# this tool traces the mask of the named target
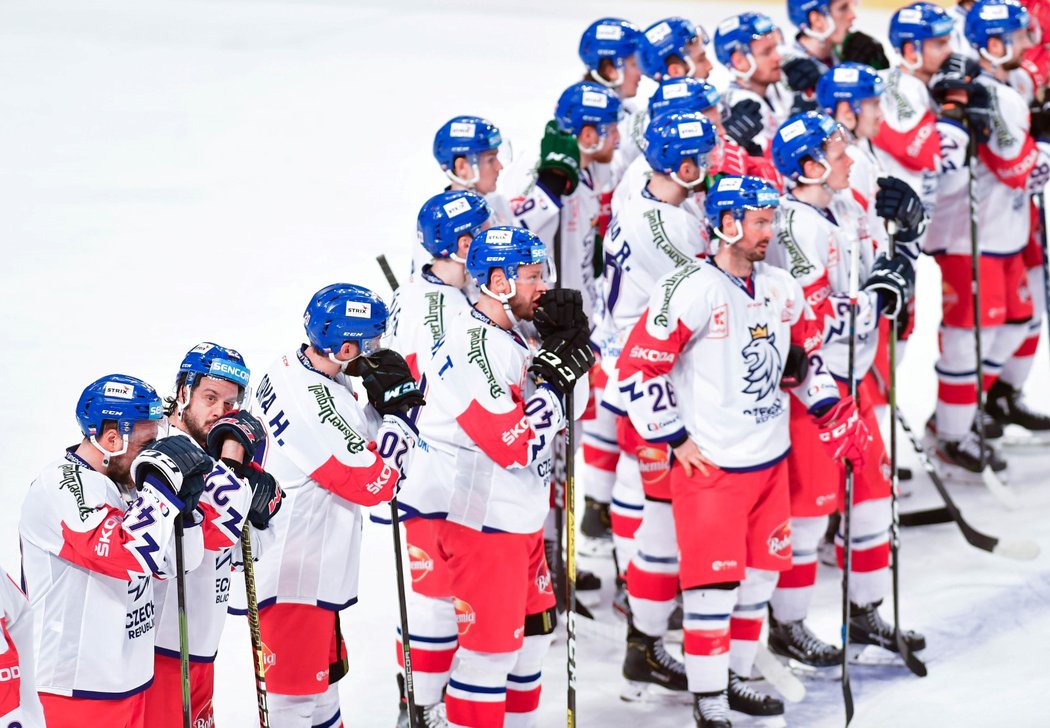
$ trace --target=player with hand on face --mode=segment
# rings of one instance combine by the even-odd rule
[[[159,425],[161,435],[182,436],[216,461],[205,479],[206,486],[194,518],[201,521],[204,551],[200,565],[185,572],[186,622],[189,639],[191,719],[196,723],[213,723],[214,663],[226,617],[230,591],[230,573],[235,551],[239,552],[241,533],[246,518],[256,528],[265,529],[280,507],[283,495],[274,478],[251,463],[257,445],[266,438],[262,423],[240,408],[244,404],[250,373],[239,352],[205,341],[189,351],[182,360],[176,380],[175,395],[167,400],[166,417]],[[182,724],[179,617],[176,585],[169,578],[155,584],[156,626],[154,683],[146,693],[145,723],[150,726],[178,728]],[[222,460],[222,444],[231,436],[244,450],[244,458]]]
[[[337,683],[349,669],[339,624],[339,612],[357,602],[363,516],[362,508],[389,501],[403,484],[416,449],[417,436],[410,412],[424,403],[417,383],[402,355],[378,346],[387,324],[387,307],[380,297],[362,286],[338,282],[313,294],[303,315],[307,343],[280,357],[265,374],[255,394],[252,411],[266,426],[266,439],[254,458],[278,480],[286,493],[281,516],[270,524],[274,540],[255,567],[262,642],[275,655],[266,675],[271,726],[341,725]]]
[[[594,360],[588,340],[589,328],[579,291],[548,288],[548,254],[542,240],[525,229],[499,226],[480,233],[470,245],[466,266],[482,293],[472,312],[451,321],[424,374],[428,404],[419,417],[420,434],[429,447],[421,456],[427,478],[409,481],[398,503],[429,524],[428,571],[414,586],[429,597],[446,599],[452,606],[440,637],[444,646],[456,651],[445,699],[448,723],[458,726],[533,726],[540,697],[540,674],[556,619],[555,601],[544,551],[542,527],[548,512],[552,446],[567,421],[561,398],[571,390],[579,403],[585,401],[588,371]],[[516,329],[519,322],[533,322],[543,343],[535,356]]]
[[[84,390],[75,409],[83,440],[43,470],[28,489],[19,526],[24,584],[32,609],[37,688],[48,727],[71,728],[88,725],[145,728],[145,692],[153,680],[155,622],[153,577],[175,575],[173,540],[176,518],[182,515],[190,524],[214,462],[205,452],[182,437],[157,438],[163,404],[153,388],[137,378],[116,374],[97,379]],[[204,554],[200,527],[185,530],[184,547],[186,568],[193,569]]]

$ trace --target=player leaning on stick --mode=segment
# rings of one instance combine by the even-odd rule
[[[861,463],[869,436],[851,397],[840,398],[835,382],[812,349],[820,345],[820,333],[799,285],[787,272],[762,262],[772,237],[779,190],[755,177],[723,177],[711,188],[707,203],[709,221],[722,244],[713,258],[684,265],[658,280],[642,316],[632,330],[619,360],[618,385],[635,428],[657,443],[669,444],[675,453],[669,477],[675,539],[680,553],[683,596],[685,664],[697,727],[718,728],[729,726],[729,709],[756,715],[783,714],[783,704],[742,684],[750,674],[767,601],[780,571],[790,567],[791,543],[787,456],[790,447],[786,388],[798,396],[831,456]]]
[[[166,418],[159,423],[160,435],[183,436],[216,461],[205,481],[205,491],[199,503],[197,518],[201,519],[204,554],[199,566],[185,572],[187,630],[189,639],[190,714],[195,726],[213,723],[214,662],[226,617],[230,591],[230,573],[235,549],[239,549],[241,532],[246,517],[256,528],[266,529],[270,518],[279,510],[283,494],[272,476],[251,465],[251,457],[266,434],[260,422],[242,409],[250,374],[239,352],[205,341],[189,351],[182,360],[176,380],[174,396],[167,400]],[[152,728],[178,728],[182,725],[180,655],[177,590],[173,579],[155,583],[156,623],[154,683],[146,693],[145,721]],[[220,459],[223,440],[233,437],[247,453],[243,462],[225,462]]]
[[[556,613],[541,529],[548,512],[552,444],[566,424],[562,398],[570,390],[581,403],[586,399],[588,369],[593,361],[580,293],[571,289],[548,291],[546,249],[542,241],[526,229],[498,226],[477,235],[467,254],[467,269],[482,293],[473,310],[451,321],[423,376],[428,403],[419,416],[420,433],[428,445],[418,465],[428,477],[410,481],[399,500],[406,510],[432,522],[431,572],[424,577],[434,589],[444,585],[444,594],[430,590],[429,595],[446,597],[455,611],[457,650],[444,703],[451,726],[533,726],[540,696],[542,663],[551,639]],[[533,321],[543,344],[535,356],[515,329],[518,322]]]
[[[177,516],[186,518],[184,546],[186,568],[193,568],[203,555],[202,528],[192,526],[194,512],[214,462],[201,448],[181,437],[156,438],[164,406],[153,388],[137,378],[114,374],[99,379],[84,389],[75,411],[83,439],[43,470],[27,491],[20,523],[23,579],[33,611],[36,682],[48,727],[77,728],[85,725],[144,728],[145,692],[153,679],[155,622],[153,575],[174,575],[174,559],[168,557]]]
[[[253,411],[266,425],[268,437],[255,459],[278,479],[286,493],[282,516],[271,523],[274,543],[260,558],[256,570],[262,641],[275,657],[266,672],[270,725],[276,728],[341,724],[337,681],[347,673],[348,665],[339,625],[339,611],[357,602],[363,507],[389,501],[403,482],[416,448],[416,431],[406,412],[423,403],[414,378],[401,354],[378,347],[388,317],[384,301],[366,288],[341,282],[323,288],[311,297],[303,316],[307,343],[283,355],[269,368],[256,393]],[[361,377],[362,396],[355,392],[351,377]]]

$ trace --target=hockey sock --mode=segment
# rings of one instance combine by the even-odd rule
[[[1031,294],[1034,311],[1033,318],[1028,322],[1025,338],[1003,367],[1000,378],[1016,390],[1021,390],[1027,380],[1033,364],[1041,333],[1043,316],[1045,309],[1045,293],[1042,276],[1042,270],[1039,266],[1028,270],[1029,290]]]
[[[890,498],[880,498],[856,504],[853,509],[850,529],[851,555],[850,598],[856,604],[869,604],[882,599],[890,590],[889,558],[890,553],[888,528],[891,516]],[[843,539],[843,523],[836,538],[836,555],[840,569],[844,562]]]
[[[407,597],[410,631],[410,645],[413,675],[414,697],[417,705],[428,706],[440,702],[442,692],[448,679],[458,644],[458,634],[455,611],[450,600],[427,597],[410,590]],[[399,626],[397,644],[398,664],[403,672],[404,666]]]
[[[730,638],[729,630],[730,616],[737,599],[738,588],[727,589],[703,588],[683,590],[683,607],[684,655],[689,691],[693,693],[712,693],[725,690],[728,685]]]
[[[936,408],[936,424],[939,439],[960,440],[969,432],[976,412],[977,396],[975,387],[976,379],[976,355],[973,329],[942,326],[940,330],[940,356],[935,366],[938,378],[938,390]],[[982,329],[982,337],[991,329]]]
[[[642,521],[644,505],[644,494],[636,458],[625,454],[619,460],[616,473],[616,478],[613,488],[610,515],[616,561],[624,572],[636,553],[635,535]]]
[[[678,587],[678,551],[671,503],[645,499],[642,523],[636,534],[637,551],[627,570],[627,588],[633,623],[642,632],[653,637],[660,637],[666,632],[668,619],[673,611]]]
[[[1028,335],[1028,322],[1021,323],[1009,323],[997,328],[996,336],[990,344],[987,351],[984,370],[986,387],[984,392],[987,392],[993,382],[1000,377],[1005,362],[1009,361],[1023,345]]]
[[[526,636],[517,657],[517,661],[507,678],[506,716],[504,726],[508,728],[527,728],[533,725],[541,694],[541,677],[542,665],[552,640],[552,634]]]
[[[583,420],[582,425],[583,483],[585,495],[603,503],[609,503],[612,497],[620,451],[616,436],[616,415],[606,408],[597,406],[594,419]],[[604,389],[594,389],[594,398],[599,401]]]
[[[780,573],[776,588],[771,598],[771,602],[774,616],[779,622],[791,622],[805,619],[808,613],[817,574],[817,550],[827,524],[827,517],[795,517],[791,518],[792,568]]]
[[[338,684],[331,684],[326,692],[318,696],[315,702],[311,725],[312,728],[342,728],[343,724],[341,717],[339,702]]]
[[[730,647],[729,668],[745,679],[750,676],[769,601],[777,583],[778,572],[747,568],[745,579],[737,590],[737,597],[730,621]]]
[[[288,695],[267,691],[267,704],[269,721],[272,726],[279,726],[283,728],[312,728],[314,712],[319,695]]]
[[[482,652],[460,648],[456,655],[445,698],[447,719],[450,725],[465,728],[480,728],[503,725],[505,717],[507,676],[517,661],[517,652],[498,653]]]

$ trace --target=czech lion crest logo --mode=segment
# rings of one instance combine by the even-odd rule
[[[778,384],[782,368],[781,356],[775,345],[775,334],[771,333],[767,325],[762,324],[749,328],[751,340],[741,351],[748,369],[744,377],[747,384],[742,392],[755,395],[756,401],[760,401],[769,395]]]

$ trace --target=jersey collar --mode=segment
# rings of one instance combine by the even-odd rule
[[[493,327],[508,334],[520,345],[527,349],[529,348],[523,339],[515,329],[505,329],[497,324],[489,317],[474,306],[471,306],[471,316],[477,320]]]
[[[70,462],[92,471],[96,470],[91,465],[82,458],[76,454],[75,450],[77,449],[78,445],[75,445],[70,447],[66,448],[65,455],[65,459]]]
[[[731,281],[753,301],[755,297],[755,268],[752,269],[752,273],[745,278],[741,278],[730,273],[720,268],[717,264],[713,256],[707,258],[707,262],[714,267]]]

